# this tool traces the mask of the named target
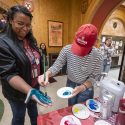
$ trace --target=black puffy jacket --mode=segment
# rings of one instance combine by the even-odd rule
[[[0,74],[2,86],[2,91],[4,95],[7,99],[24,101],[26,97],[26,95],[15,89],[11,87],[9,83],[8,82],[13,76],[17,75],[21,76],[30,86],[31,80],[31,67],[30,62],[24,51],[23,46],[21,41],[16,42],[16,43],[9,38],[5,35],[1,35],[0,38]],[[40,60],[41,71],[41,75],[43,72],[43,68],[41,63],[42,61]],[[36,48],[35,44],[31,46],[38,51],[37,46]],[[37,84],[38,85],[33,88],[37,88],[40,86]]]

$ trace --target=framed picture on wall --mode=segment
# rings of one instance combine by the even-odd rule
[[[61,22],[48,20],[48,35],[49,41],[48,45],[51,47],[59,47],[63,46],[63,40],[62,42],[63,38],[63,23]]]

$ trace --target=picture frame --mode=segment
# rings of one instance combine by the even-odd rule
[[[59,47],[63,46],[63,22],[55,21],[48,20],[48,45],[51,47]]]

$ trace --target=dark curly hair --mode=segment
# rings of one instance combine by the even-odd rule
[[[22,13],[30,18],[31,22],[33,17],[30,11],[24,6],[20,5],[17,5],[12,7],[8,10],[7,15],[7,22],[8,24],[6,32],[9,38],[10,36],[16,43],[17,39],[16,36],[12,28],[10,21],[14,19],[15,15],[19,13]],[[30,42],[30,43],[33,47],[35,45],[36,47],[37,43],[36,40],[33,35],[32,30],[32,28],[26,36],[26,37]]]
[[[12,7],[8,10],[7,15],[7,21],[13,20],[16,13],[22,13],[30,17],[30,20],[32,20],[32,16],[33,17],[30,11],[25,7],[20,5],[17,5]]]

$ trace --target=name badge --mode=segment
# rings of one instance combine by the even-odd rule
[[[37,57],[35,60],[37,65],[40,63],[39,59]]]
[[[37,69],[33,69],[32,72],[32,77],[34,78],[38,77],[38,74]]]

